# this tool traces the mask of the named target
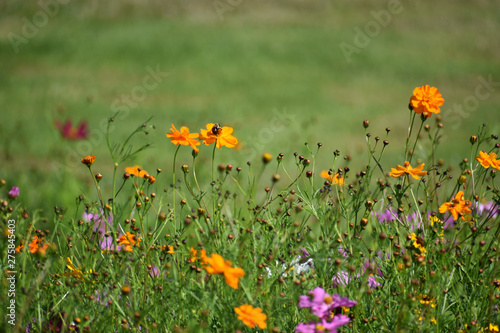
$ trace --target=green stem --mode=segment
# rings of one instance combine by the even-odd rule
[[[408,151],[410,139],[412,132],[412,130],[414,122],[416,115],[416,113],[413,113],[413,117],[411,118],[410,123],[408,130],[408,134],[405,146],[405,161],[409,160],[408,159]],[[410,113],[412,112],[411,110]]]
[[[175,216],[176,200],[176,159],[178,152],[180,148],[180,145],[179,145],[176,150],[174,155],[173,164],[172,169],[173,167],[173,180],[172,185],[173,203],[172,210],[173,208],[174,229],[175,227],[175,220],[176,214]]]
[[[216,205],[215,184],[215,157],[216,143],[215,141],[212,155],[212,189],[213,207],[213,218],[215,222]]]
[[[408,161],[411,162],[411,160],[414,154],[415,154],[415,150],[417,142],[419,138],[419,136],[423,127],[423,125],[425,121],[425,119],[422,119],[420,127],[416,137],[415,140],[412,150],[412,154],[409,157]]]

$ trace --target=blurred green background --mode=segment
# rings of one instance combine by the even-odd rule
[[[234,127],[234,134],[242,143],[238,150],[223,149],[217,152],[217,163],[232,163],[236,166],[258,159],[263,152],[284,153],[291,163],[292,152],[306,153],[304,142],[324,144],[317,162],[317,172],[331,167],[332,151],[339,148],[343,156],[351,154],[353,166],[361,168],[367,161],[362,120],[369,119],[372,136],[385,137],[385,127],[391,127],[384,168],[402,164],[409,112],[406,106],[414,88],[426,84],[438,87],[445,100],[442,111],[445,134],[438,155],[448,164],[456,164],[469,153],[468,139],[482,123],[487,123],[493,131],[498,130],[499,83],[483,88],[480,78],[500,83],[500,2],[483,0],[429,1],[364,1],[268,0],[174,1],[146,0],[108,1],[41,1],[3,0],[0,4],[0,177],[7,180],[7,186],[20,185],[22,198],[30,210],[72,204],[79,193],[88,191],[92,180],[77,159],[91,153],[97,156],[94,171],[105,174],[104,185],[108,184],[112,168],[103,136],[102,123],[117,110],[123,110],[114,123],[113,140],[120,141],[152,115],[155,128],[137,138],[136,145],[149,142],[153,145],[126,165],[138,163],[148,170],[165,169],[159,188],[168,187],[174,147],[165,136],[173,122],[178,128],[184,124],[197,133],[210,121]],[[63,140],[54,125],[55,119],[87,120],[91,131],[89,140],[81,142]],[[201,150],[200,161],[210,167],[211,147]],[[147,78],[151,70],[162,72],[154,89]],[[186,148],[179,153],[179,163],[190,162],[190,149]],[[419,149],[419,157],[425,157],[426,140]],[[341,46],[356,51],[347,58]],[[436,126],[434,115],[429,124]]]

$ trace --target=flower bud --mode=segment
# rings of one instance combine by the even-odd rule
[[[477,136],[471,136],[470,138],[470,142],[471,144],[475,144],[476,143],[478,139]]]
[[[88,155],[81,159],[81,162],[89,167],[93,164],[96,158],[94,155]]]
[[[264,164],[268,164],[272,159],[273,158],[271,154],[267,152],[263,154],[262,159],[262,160]]]
[[[365,129],[369,127],[369,123],[370,124],[368,120],[364,120],[363,122],[363,126]]]

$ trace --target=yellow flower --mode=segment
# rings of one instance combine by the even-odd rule
[[[419,249],[421,253],[425,253],[427,252],[424,246],[423,247],[424,241],[421,237],[416,236],[415,232],[410,235],[410,238],[413,242],[413,246],[418,249]]]
[[[202,140],[205,145],[209,145],[216,141],[216,147],[219,148],[225,146],[229,148],[233,148],[237,145],[238,141],[235,137],[231,135],[234,129],[226,126],[222,127],[218,124],[210,123],[206,125],[206,129],[200,129],[199,139]]]
[[[344,184],[344,180],[343,176],[338,173],[332,174],[329,171],[323,170],[320,175],[323,178],[327,179],[333,184],[339,185],[343,185]]]
[[[500,332],[499,327],[496,325],[490,323],[489,326],[489,331],[492,332]]]
[[[430,296],[426,294],[421,294],[417,296],[417,297],[422,305],[426,306],[430,306],[429,305],[433,308],[435,308],[436,307],[435,298]]]
[[[423,168],[425,164],[423,163],[419,166],[415,168],[412,168],[409,162],[405,160],[404,167],[399,165],[395,168],[391,168],[391,172],[388,174],[392,177],[400,177],[404,175],[405,174],[409,174],[415,179],[419,180],[421,178],[418,176],[425,176],[427,173],[427,171],[422,171]]]
[[[189,129],[183,125],[179,132],[172,123],[171,125],[171,129],[170,129],[172,133],[166,133],[167,138],[171,139],[171,142],[176,145],[188,145],[192,147],[196,151],[200,151],[196,146],[201,144],[197,139],[200,135],[197,133],[189,133]]]
[[[252,305],[244,304],[239,307],[235,307],[234,310],[238,315],[237,319],[241,320],[247,327],[253,328],[256,326],[264,330],[267,326],[266,322],[267,316],[263,313],[261,308],[254,308]]]
[[[426,117],[430,117],[432,113],[440,113],[440,106],[444,104],[444,100],[442,96],[439,92],[437,88],[428,85],[424,85],[421,87],[416,87],[413,92],[413,95],[410,99],[410,106],[417,114],[422,114]]]
[[[429,220],[432,228],[434,225],[435,224],[442,223],[442,221],[436,216],[429,216]]]
[[[463,200],[463,191],[459,191],[456,195],[454,199],[441,205],[439,209],[439,213],[444,213],[448,210],[452,215],[455,221],[458,219],[459,214],[462,215],[463,220],[466,220],[463,216],[467,214],[471,214],[472,212],[469,207],[471,206],[471,202],[467,200]]]
[[[399,271],[403,271],[405,267],[404,264],[400,263],[399,264],[398,262],[397,267]]]
[[[63,276],[72,276],[76,278],[81,281],[85,280],[84,279],[84,275],[82,269],[81,269],[73,264],[71,259],[68,257],[67,256],[66,261],[67,265],[66,266],[70,271],[63,274]],[[92,270],[89,270],[84,273],[86,274],[92,274]]]

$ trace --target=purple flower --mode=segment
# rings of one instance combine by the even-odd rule
[[[9,192],[8,193],[9,197],[13,199],[14,199],[19,196],[20,190],[19,192],[19,187],[13,186]]]
[[[152,278],[157,277],[161,276],[160,275],[160,270],[158,266],[152,266],[150,270],[150,273],[149,273]]]
[[[299,297],[299,308],[306,308],[304,307],[310,308],[313,314],[320,318],[327,314],[333,300],[331,296],[327,293],[321,287],[317,287],[308,293],[310,295],[303,295]]]
[[[315,333],[319,332],[336,333],[338,328],[346,324],[350,321],[349,317],[344,315],[340,314],[334,316],[331,322],[324,319],[317,323],[312,322],[307,324],[299,323],[295,331],[297,333]]]
[[[383,285],[378,282],[377,282],[374,276],[369,276],[368,279],[368,284],[370,288],[374,289],[381,286]]]
[[[85,211],[82,216],[83,220],[90,223],[93,223],[94,225],[92,229],[96,233],[98,238],[98,242],[102,250],[106,250],[111,251],[115,250],[115,245],[112,235],[106,234],[112,231],[113,217],[111,214],[103,221],[103,213],[101,210],[101,214],[96,214]],[[120,251],[120,246],[117,246],[116,249]]]
[[[340,307],[351,307],[357,304],[357,302],[350,300],[346,297],[342,298],[339,294],[332,295],[326,293],[324,289],[320,287],[316,287],[316,288],[309,292],[308,295],[301,295],[299,298],[299,308],[310,308],[310,311],[319,318],[327,318],[334,309]]]
[[[491,215],[492,218],[496,218],[498,215],[500,211],[500,209],[496,203],[492,201],[491,201],[484,204],[480,203],[478,204],[478,208],[477,210],[479,215],[485,214],[488,215],[492,214]]]
[[[120,245],[116,245],[116,247],[112,236],[110,235],[106,236],[105,234],[104,237],[100,240],[98,241],[102,250],[110,251],[114,251],[116,249],[117,251],[121,251],[122,247]]]
[[[331,308],[346,307],[351,307],[357,305],[357,302],[352,300],[348,299],[348,297],[341,298],[341,296],[337,294],[336,294],[332,296],[332,301]]]
[[[113,223],[113,219],[112,215],[109,215],[106,220],[107,221],[103,221],[103,212],[100,213],[102,214],[96,214],[90,213],[87,211],[85,211],[82,216],[83,220],[87,222],[91,222],[94,223],[93,231],[97,233],[102,236],[103,235],[108,231],[110,231]]]
[[[340,271],[332,278],[333,284],[333,288],[337,288],[339,285],[345,287],[350,282],[349,279],[349,273],[346,271]]]
[[[310,255],[306,249],[305,248],[301,248],[299,249],[302,255],[301,256],[303,259],[310,256]]]
[[[375,216],[376,215],[379,222],[391,222],[395,219],[397,218],[397,212],[392,209],[392,207],[390,207],[381,213],[375,212]]]

